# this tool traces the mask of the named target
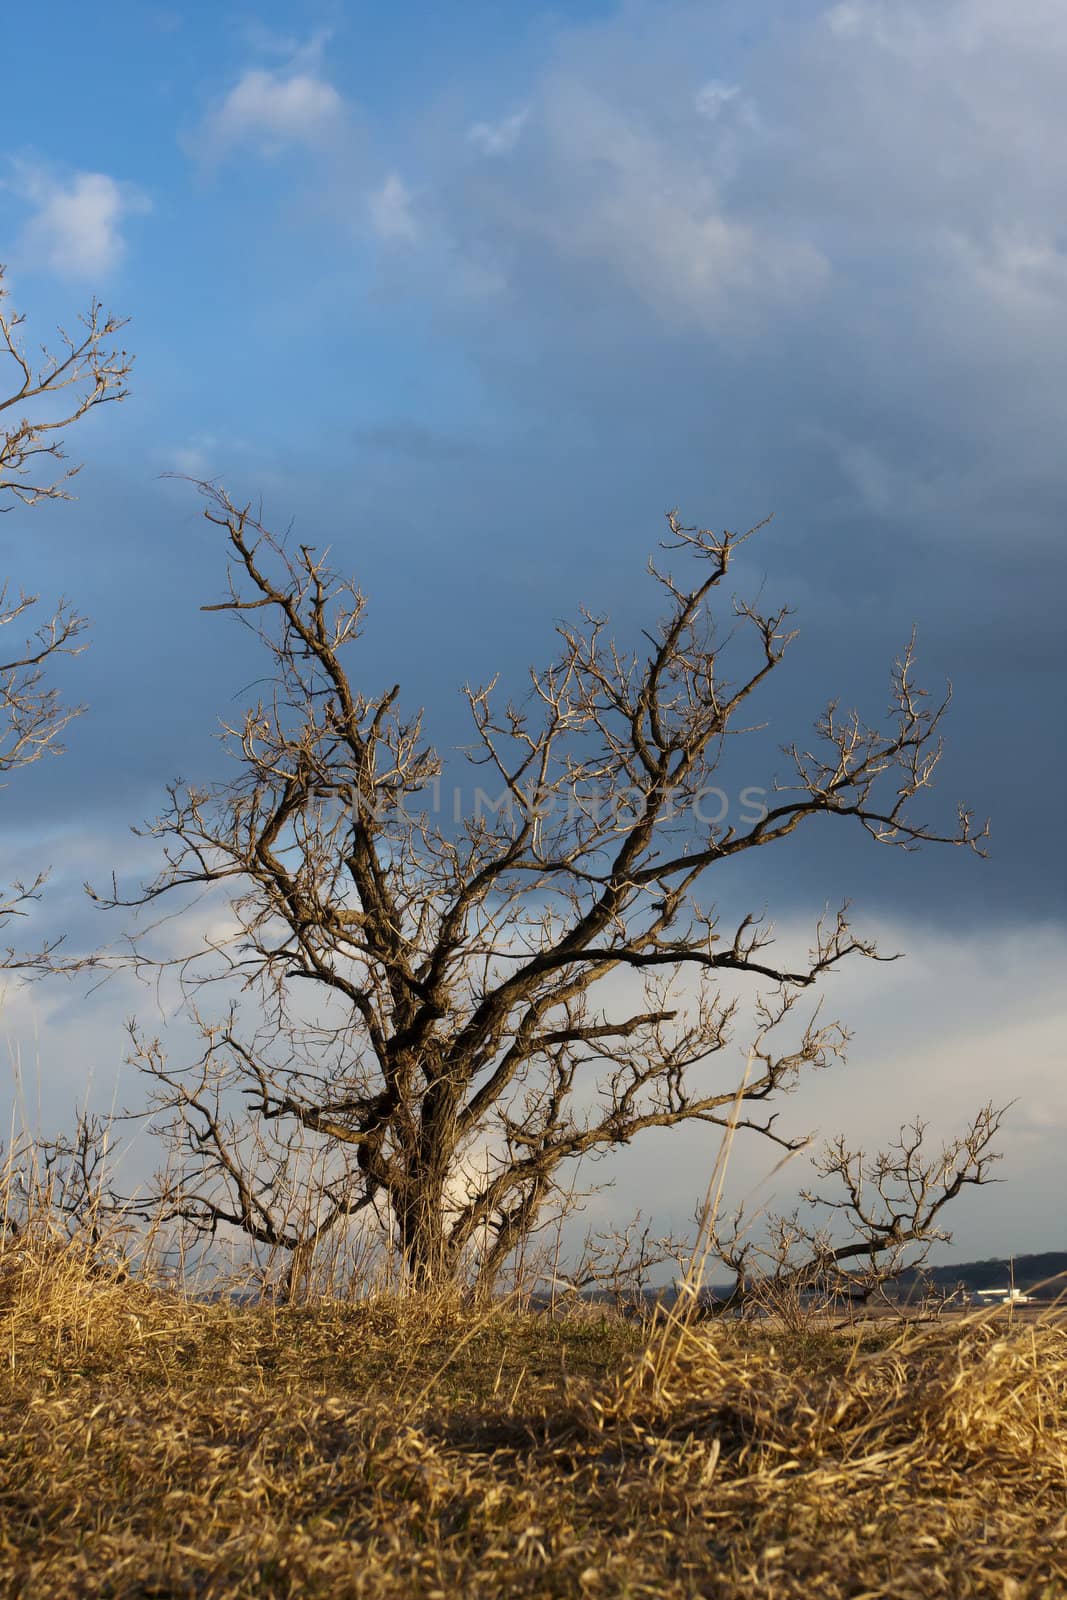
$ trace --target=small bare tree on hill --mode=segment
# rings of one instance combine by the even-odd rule
[[[780,664],[793,636],[787,614],[734,600],[722,632],[711,606],[746,535],[689,528],[671,513],[667,544],[687,570],[679,577],[649,562],[666,611],[641,654],[624,654],[597,615],[560,628],[555,661],[532,674],[525,702],[499,704],[494,684],[465,690],[474,738],[469,757],[499,792],[468,807],[454,824],[435,807],[444,766],[424,737],[421,715],[402,715],[397,686],[372,695],[357,687],[352,667],[366,602],[313,548],[277,539],[217,487],[200,485],[231,557],[228,598],[204,609],[231,614],[253,631],[269,665],[269,690],[226,732],[236,771],[216,788],[171,785],[167,809],[148,830],[166,850],[160,875],[133,895],[112,887],[102,904],[144,907],[216,888],[226,899],[231,926],[192,946],[178,963],[204,1029],[204,1051],[192,1067],[172,1067],[157,1040],[138,1036],[138,1051],[180,1159],[163,1203],[205,1233],[231,1225],[262,1245],[306,1251],[362,1208],[376,1210],[416,1283],[440,1283],[474,1272],[488,1283],[531,1228],[572,1162],[612,1151],[648,1128],[738,1122],[788,1150],[803,1142],[779,1132],[772,1104],[801,1074],[840,1055],[847,1035],[839,1023],[798,1017],[799,997],[850,955],[877,956],[841,911],[820,923],[806,962],[775,961],[769,926],[751,914],[725,929],[700,896],[718,864],[784,841],[820,817],[860,827],[876,842],[908,849],[930,840],[981,850],[984,834],[964,807],[946,832],[913,814],[937,767],[945,701],[931,702],[915,684],[912,646],[893,667],[889,722],[881,731],[833,703],[817,721],[814,741],[785,747],[792,773],[750,823],[702,823],[700,803],[751,699]],[[760,983],[758,1034],[745,1080],[723,1071],[737,1002],[719,988],[747,977]],[[204,986],[237,981],[257,1002],[247,1026],[239,1004],[209,1016]],[[294,1186],[319,1172],[316,1203],[294,1231]],[[135,944],[135,962],[157,964],[148,945]]]
[[[713,1309],[719,1312],[752,1306],[777,1313],[790,1306],[802,1313],[805,1296],[826,1307],[866,1305],[906,1269],[920,1269],[933,1244],[952,1240],[943,1225],[943,1213],[966,1187],[993,1183],[993,1167],[1000,1157],[992,1148],[1005,1112],[989,1103],[978,1110],[967,1130],[932,1152],[926,1142],[927,1126],[920,1118],[902,1127],[889,1146],[872,1157],[850,1147],[841,1135],[832,1139],[814,1161],[816,1176],[831,1183],[830,1191],[806,1189],[800,1193],[803,1208],[769,1217],[760,1239],[742,1210],[728,1223],[713,1218],[711,1253],[734,1274],[733,1292]]]

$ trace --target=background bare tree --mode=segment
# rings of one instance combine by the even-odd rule
[[[67,486],[80,467],[65,464],[64,433],[102,403],[124,399],[132,357],[112,343],[125,322],[105,314],[95,299],[73,336],[61,329],[55,354],[44,348],[31,359],[20,334],[26,316],[8,311],[3,268],[0,264],[0,507],[0,514],[46,501],[71,498]],[[38,610],[40,597],[22,592],[12,595],[7,579],[0,581],[0,630],[10,629],[20,640],[13,648],[0,647],[0,784],[14,771],[60,750],[59,736],[81,708],[65,706],[58,689],[49,680],[49,668],[58,656],[80,653],[86,621],[64,598],[43,614]],[[23,911],[38,896],[46,874],[38,873],[32,881],[16,883],[0,902],[0,926]],[[11,950],[1,965],[19,964]]]
[[[558,1268],[549,1279],[554,1305],[559,1290],[576,1297],[592,1296],[611,1303],[616,1311],[643,1317],[653,1312],[655,1302],[649,1298],[651,1274],[670,1262],[680,1268],[691,1247],[691,1241],[655,1233],[653,1225],[638,1212],[624,1226],[588,1231],[574,1265],[566,1269]]]
[[[964,808],[946,833],[912,814],[938,763],[945,701],[930,702],[915,683],[912,645],[893,668],[888,723],[881,730],[833,704],[818,718],[812,743],[786,746],[790,775],[751,822],[705,823],[700,806],[731,736],[793,639],[786,613],[728,601],[724,628],[711,607],[745,535],[686,527],[671,513],[666,548],[685,566],[685,578],[649,563],[665,612],[642,655],[624,653],[594,614],[561,628],[555,661],[532,674],[525,702],[499,704],[494,685],[466,690],[474,740],[467,756],[492,789],[475,791],[453,823],[441,798],[442,762],[423,736],[421,715],[403,716],[397,686],[370,696],[355,686],[350,665],[366,602],[312,547],[280,541],[216,487],[201,484],[231,557],[229,596],[215,607],[252,629],[269,665],[268,692],[225,732],[237,770],[213,789],[171,785],[167,810],[146,830],[165,846],[159,877],[131,895],[114,886],[101,903],[143,907],[216,889],[227,899],[230,925],[194,942],[178,963],[186,991],[204,1011],[204,985],[239,982],[255,1004],[204,1023],[205,1053],[191,1069],[171,1068],[155,1040],[141,1040],[141,1059],[187,1161],[178,1205],[204,1229],[231,1223],[257,1238],[265,1212],[257,1173],[267,1172],[272,1206],[295,1138],[313,1137],[325,1157],[326,1217],[376,1207],[415,1282],[442,1282],[473,1271],[490,1283],[576,1160],[625,1145],[643,1130],[694,1121],[752,1129],[791,1150],[768,1105],[802,1073],[842,1053],[845,1029],[799,1013],[799,997],[850,955],[877,956],[841,911],[821,921],[805,962],[774,960],[770,927],[752,914],[724,929],[701,894],[719,864],[784,841],[819,816],[862,828],[875,842],[907,849],[931,840],[980,849],[984,835]],[[713,1070],[730,1043],[736,1000],[721,993],[722,978],[758,981],[758,1034],[745,1079]],[[249,1148],[219,1110],[240,1100],[261,1135]],[[153,965],[151,942],[139,941],[132,959]]]
[[[932,1244],[951,1240],[943,1225],[943,1213],[965,1188],[993,1182],[992,1169],[999,1157],[991,1148],[1005,1112],[988,1104],[979,1110],[964,1133],[932,1152],[926,1145],[927,1124],[918,1119],[903,1128],[889,1147],[870,1158],[837,1136],[814,1162],[817,1177],[832,1182],[831,1191],[806,1189],[799,1196],[806,1209],[769,1217],[759,1239],[741,1211],[728,1226],[715,1222],[710,1251],[734,1274],[734,1292],[717,1310],[752,1307],[780,1313],[789,1305],[802,1312],[806,1298],[826,1307],[867,1303],[901,1273],[924,1263]]]
[[[164,1112],[163,1142],[169,1158],[143,1202],[115,1197],[115,1215],[135,1216],[156,1225],[180,1221],[202,1240],[214,1240],[222,1228],[236,1229],[251,1242],[267,1277],[279,1259],[282,1264],[279,1286],[282,1299],[299,1298],[310,1285],[315,1254],[345,1223],[370,1205],[375,1195],[362,1181],[352,1153],[339,1154],[297,1120],[257,1122],[236,1114],[226,1095],[233,1075],[220,1069],[219,1028],[201,1024],[208,1047],[193,1069],[172,1073],[160,1043],[141,1038],[134,1027],[134,1058],[154,1082],[150,1112]]]
[[[6,1179],[5,1231],[18,1237],[33,1223],[44,1223],[54,1237],[78,1242],[95,1251],[107,1241],[116,1246],[123,1232],[116,1224],[125,1203],[112,1185],[111,1125],[106,1118],[80,1110],[75,1113],[73,1131],[47,1140],[20,1133],[6,1150],[0,1147],[0,1171]],[[12,1206],[14,1196],[20,1205]]]

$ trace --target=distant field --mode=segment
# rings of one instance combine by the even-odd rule
[[[885,1324],[849,1332],[710,1324],[649,1330],[589,1307],[566,1319],[494,1308],[479,1315],[414,1299],[287,1309],[198,1302],[85,1273],[67,1259],[8,1250],[0,1268],[0,1592],[33,1600],[67,1597],[401,1597],[771,1596],[785,1600],[955,1600],[1067,1595],[1067,1328],[1046,1318],[973,1317],[914,1327]]]

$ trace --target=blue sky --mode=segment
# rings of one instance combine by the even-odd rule
[[[2,519],[3,570],[28,587],[68,591],[94,619],[93,648],[71,668],[72,693],[90,704],[64,759],[24,774],[5,797],[10,858],[51,859],[57,872],[42,924],[86,926],[76,885],[125,850],[126,824],[152,811],[166,779],[217,771],[214,726],[251,675],[241,642],[196,608],[218,592],[222,563],[189,489],[160,475],[214,476],[336,552],[372,600],[364,660],[372,685],[399,677],[445,745],[463,736],[455,687],[546,655],[553,621],[583,602],[610,611],[625,636],[646,620],[643,563],[672,504],[690,519],[737,527],[776,514],[741,577],[796,606],[802,632],[793,675],[768,707],[773,736],[793,737],[832,691],[877,710],[889,661],[916,623],[925,678],[956,685],[938,806],[965,797],[994,821],[991,861],[930,852],[908,859],[828,836],[734,887],[796,926],[841,893],[913,959],[855,984],[856,1064],[795,1117],[872,1136],[933,1097],[944,1127],[1009,1077],[1021,1103],[1008,1142],[1011,1188],[978,1198],[959,1226],[962,1248],[1064,1244],[1051,1209],[1067,1118],[1056,995],[1063,947],[1061,660],[1067,417],[1067,13],[1054,0],[850,0],[836,4],[337,4],[40,6],[11,27],[0,123],[0,258],[39,338],[95,293],[130,316],[138,362],[129,402],[90,419],[70,447],[85,463],[76,503]],[[39,1071],[73,1096],[85,1069],[69,1057],[72,1001],[9,997],[14,1044],[45,1021]],[[114,1024],[94,1010],[92,1063],[105,1078],[122,1052]],[[670,1202],[699,1187],[696,1150]],[[644,1182],[641,1166],[619,1171],[620,1193]]]

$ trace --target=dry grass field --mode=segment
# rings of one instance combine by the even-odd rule
[[[735,1324],[640,1328],[597,1310],[562,1318],[495,1307],[479,1313],[414,1298],[286,1308],[202,1302],[88,1270],[75,1251],[11,1240],[0,1255],[0,1590],[30,1600],[75,1596],[138,1597],[508,1597],[769,1596],[789,1600],[953,1600],[1067,1595],[1067,1328],[1053,1318],[1015,1323],[986,1314],[941,1325],[793,1332]]]

